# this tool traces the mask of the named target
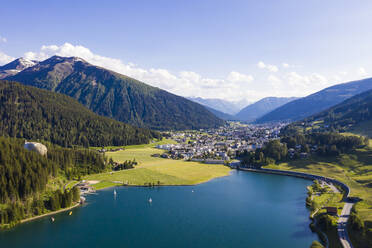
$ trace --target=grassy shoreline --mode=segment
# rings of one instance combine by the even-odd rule
[[[106,183],[109,185],[102,187],[97,187],[95,186],[96,184],[92,184],[93,188],[98,191],[101,190],[119,186],[128,187],[167,187],[174,186],[172,187],[189,186],[194,186],[209,182],[210,181],[219,178],[225,177],[231,175],[229,174],[221,176],[211,178],[205,181],[195,183],[185,184],[165,184],[155,185],[143,185],[137,184],[139,185],[134,184],[130,185],[121,184],[107,181],[105,181],[97,183],[97,184],[101,183]]]
[[[73,209],[81,205],[80,203],[76,203],[75,205],[65,208],[54,211],[40,215],[36,216],[21,220],[20,223],[23,223],[31,221],[48,216],[60,213],[65,212],[69,210]]]
[[[349,154],[342,154],[337,157],[324,157],[312,156],[306,159],[292,161],[266,166],[263,168],[309,173],[333,178],[344,183],[350,187],[350,196],[362,199],[354,205],[354,210],[362,220],[365,226],[364,231],[356,231],[349,228],[348,232],[351,240],[355,247],[370,247],[372,244],[372,236],[367,235],[372,231],[372,147],[370,146],[355,150],[355,151]]]
[[[326,196],[324,198],[324,194],[310,196],[306,200],[306,205],[310,211],[309,215],[309,219],[311,219],[310,227],[312,231],[317,233],[319,238],[326,247],[343,248],[339,240],[337,231],[336,227],[337,223],[337,219],[334,220],[335,228],[325,231],[319,226],[318,222],[319,216],[324,215],[326,211],[322,207],[322,205],[333,206],[337,205],[336,207],[343,206],[343,197],[344,193],[345,192],[341,191],[337,193],[325,193]],[[242,171],[245,171],[259,173],[265,173],[284,176],[298,177],[307,180],[314,181],[311,177],[315,173],[304,172],[309,174],[308,175],[300,176],[289,172],[294,172],[289,170],[281,170],[277,168],[267,168],[271,166],[266,166],[265,169],[275,169],[275,171],[271,170],[249,169],[241,168]],[[314,184],[307,187],[309,193],[310,192]],[[332,197],[327,197],[328,195],[332,195]],[[315,202],[317,204],[311,204]]]
[[[165,151],[149,146],[143,147],[134,147],[120,151],[112,152],[106,152],[107,156],[117,162],[122,163],[127,160],[131,160],[135,159],[139,164],[132,169],[123,170],[112,172],[113,171],[90,175],[83,177],[84,180],[91,181],[99,181],[99,183],[91,185],[97,190],[109,187],[122,185],[131,186],[182,186],[195,185],[207,182],[215,178],[226,176],[230,174],[231,168],[223,165],[211,164],[205,164],[198,162],[179,160],[166,159],[152,156],[154,154],[160,154]]]
[[[18,223],[10,224],[4,224],[0,225],[0,231],[10,229],[19,224],[21,224],[32,221],[49,216],[64,212],[71,210],[81,205],[80,203],[76,203],[76,204],[66,208],[61,209],[54,211],[49,212],[39,215],[35,216],[20,220]]]

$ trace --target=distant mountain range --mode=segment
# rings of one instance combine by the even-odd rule
[[[293,121],[300,120],[315,114],[333,106],[349,98],[366,91],[372,89],[372,78],[356,81],[340,84],[327,88],[303,98],[298,99],[290,102],[276,109],[257,119],[256,123],[274,122],[281,121]]]
[[[294,97],[266,97],[250,105],[249,105],[241,110],[235,116],[236,119],[246,121],[253,121],[271,111],[281,106],[298,98]]]
[[[94,113],[75,100],[68,96],[44,90],[14,82],[0,80],[0,117],[0,136],[23,138],[27,139],[48,141],[66,147],[75,145],[88,146],[121,145],[137,144],[148,143],[153,137],[159,137],[159,133],[144,129],[135,127],[109,118],[100,116]]]
[[[218,127],[224,124],[224,120],[239,120],[259,123],[285,121],[293,122],[313,115],[329,108],[347,99],[365,91],[372,89],[372,78],[340,84],[327,88],[303,98],[267,97],[247,106],[239,111],[239,103],[220,99],[206,99],[197,97],[186,99],[155,87],[153,87],[134,79],[97,66],[92,65],[80,58],[55,56],[40,62],[27,60],[22,58],[0,67],[0,78],[64,94],[72,97],[97,114],[111,118],[140,127],[146,127],[157,130],[171,130],[194,129]]]
[[[14,75],[5,77],[6,80],[21,82],[23,84],[65,94],[74,98],[97,114],[135,125],[141,127],[147,127],[158,130],[167,130],[196,129],[217,127],[224,124],[224,121],[218,118],[202,106],[189,100],[131,78],[97,66],[92,65],[80,58],[55,56],[38,63],[30,64],[23,70]],[[16,61],[21,61],[21,58],[2,67],[3,69],[15,68]]]
[[[249,121],[249,122],[253,121],[267,113],[287,103],[298,98],[293,97],[288,98],[284,97],[270,97],[264,98],[252,104],[250,104],[239,111],[235,114],[230,114],[220,109],[231,110],[233,105],[234,105],[234,113],[238,107],[231,102],[225,100],[219,99],[206,99],[198,97],[196,98],[188,98],[191,100],[199,103],[203,105],[211,112],[218,117],[224,120],[232,120]]]
[[[207,106],[205,106],[205,108],[219,118],[223,120],[236,120],[235,116],[231,115],[228,114],[217,110],[209,107]]]
[[[239,103],[238,102],[234,102],[221,99],[208,98],[194,97],[188,97],[188,99],[195,102],[205,106],[229,115],[234,115],[239,112],[241,108]]]

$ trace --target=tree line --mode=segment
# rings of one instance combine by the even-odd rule
[[[50,179],[61,175],[70,179],[78,179],[82,176],[88,174],[101,172],[107,169],[107,159],[101,154],[95,151],[82,148],[64,148],[56,145],[46,144],[48,148],[48,152],[46,156],[39,155],[37,152],[27,150],[23,147],[24,140],[20,139],[0,137],[0,210],[1,224],[7,224],[16,222],[26,217],[30,217],[69,206],[74,202],[78,201],[80,193],[77,188],[63,191],[59,190],[51,192],[47,188],[47,184]]]
[[[258,167],[269,164],[286,161],[290,159],[294,159],[299,158],[299,153],[308,153],[312,152],[320,156],[335,156],[352,151],[354,149],[364,146],[368,144],[368,139],[363,137],[353,136],[347,136],[336,133],[314,133],[304,134],[295,132],[290,135],[285,135],[279,139],[269,141],[263,148],[259,148],[254,151],[245,151],[237,155],[241,158],[242,164],[252,166]],[[295,152],[289,153],[290,149]]]
[[[134,166],[138,164],[135,159],[131,160],[126,160],[122,163],[118,163],[113,161],[111,157],[109,160],[109,166],[111,166],[112,170],[116,171],[130,169],[134,168]]]

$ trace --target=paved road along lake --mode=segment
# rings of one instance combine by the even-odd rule
[[[160,187],[156,188],[132,187],[116,187],[117,194],[114,198],[113,188],[100,191],[95,195],[90,195],[87,199],[88,203],[82,207],[75,209],[70,217],[67,212],[55,215],[55,222],[51,222],[49,217],[20,225],[9,231],[0,231],[0,247],[36,247],[40,248],[59,247],[121,247],[125,248],[154,247],[164,248],[229,247],[233,248],[246,247],[254,248],[285,247],[308,248],[313,240],[317,240],[317,235],[311,232],[309,225],[309,211],[305,208],[306,188],[312,182],[302,179],[284,176],[233,171],[230,176],[213,180],[207,183],[195,186]],[[152,197],[152,204],[147,200]]]

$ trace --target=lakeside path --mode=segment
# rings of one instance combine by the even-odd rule
[[[79,206],[80,205],[82,204],[78,203],[70,207],[62,209],[55,211],[40,215],[36,216],[21,220],[20,223],[23,223],[31,221],[42,218],[48,216],[56,214],[70,210],[75,208]]]
[[[340,216],[338,220],[337,228],[339,239],[341,243],[344,248],[353,248],[352,244],[349,238],[347,231],[347,223],[351,212],[352,206],[355,204],[349,201],[348,197],[350,193],[350,188],[345,184],[337,180],[330,178],[313,174],[307,173],[290,171],[273,169],[267,169],[239,168],[239,170],[247,171],[252,172],[265,173],[297,177],[306,179],[311,180],[319,180],[324,181],[328,184],[334,184],[338,185],[344,189],[345,193],[345,203]]]
[[[346,202],[342,210],[341,215],[338,221],[337,228],[338,234],[343,247],[346,248],[352,248],[352,245],[347,232],[347,225],[348,219],[350,215],[353,204],[354,203],[348,202]]]

